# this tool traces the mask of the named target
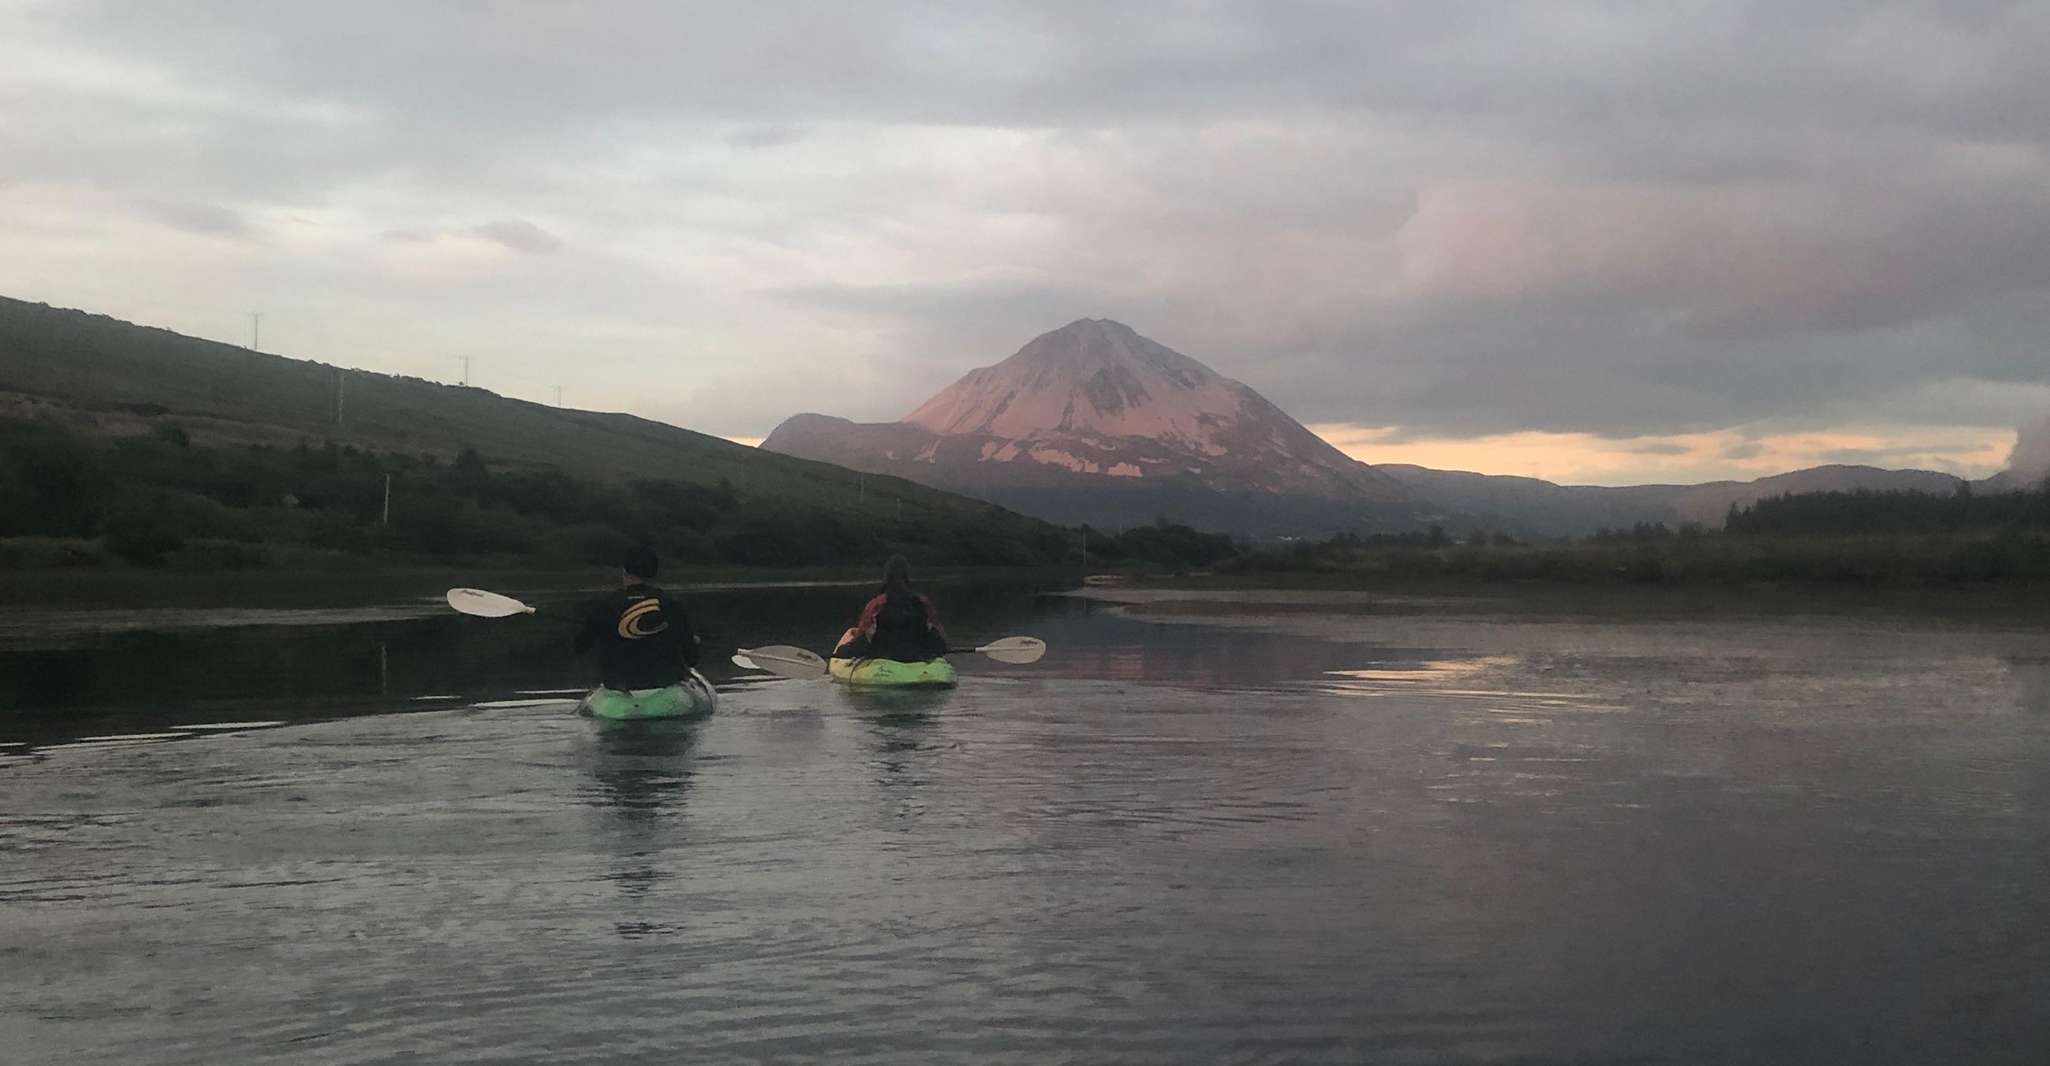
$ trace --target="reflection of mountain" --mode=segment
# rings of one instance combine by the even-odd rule
[[[896,423],[861,424],[813,413],[786,419],[762,444],[767,449],[948,487],[1046,518],[1113,525],[1147,522],[1162,514],[1200,526],[1252,532],[1288,532],[1353,525],[1410,525],[1414,508],[1403,485],[1342,453],[1249,388],[1114,321],[1082,320],[1038,337],[1002,362],[970,372]]]

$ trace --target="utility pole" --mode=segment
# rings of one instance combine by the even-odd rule
[[[865,473],[858,471],[858,506],[865,503]]]
[[[900,523],[902,520],[902,500],[900,496],[896,501],[896,518]]]
[[[250,347],[252,351],[260,351],[260,323],[261,313],[251,312],[252,339]]]
[[[336,367],[335,375],[334,423],[339,427],[343,424],[344,416],[345,388],[345,376],[342,368]]]
[[[389,526],[391,484],[391,475],[387,472],[384,477],[384,489],[381,522],[382,525]]]
[[[563,390],[561,385],[554,386],[555,404],[559,409],[563,406],[562,395]]]
[[[460,384],[467,388],[470,371],[470,357],[466,355],[462,357],[463,370]]]

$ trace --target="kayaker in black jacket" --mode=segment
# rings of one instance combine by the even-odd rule
[[[682,681],[699,660],[698,642],[682,609],[670,596],[650,583],[659,571],[659,560],[653,549],[642,547],[629,552],[622,564],[622,589],[591,606],[573,644],[578,655],[597,647],[604,687],[626,691],[662,688]]]
[[[935,609],[928,598],[911,590],[908,560],[899,554],[886,561],[884,584],[878,594],[866,603],[856,627],[845,632],[833,654],[834,658],[882,658],[908,662],[924,661],[944,656],[948,646]]]

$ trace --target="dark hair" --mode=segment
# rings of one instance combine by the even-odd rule
[[[893,555],[886,561],[883,588],[884,593],[908,590],[910,582],[909,560],[903,555]]]
[[[629,550],[622,559],[621,568],[628,576],[651,580],[659,574],[659,559],[653,547],[642,545]]]

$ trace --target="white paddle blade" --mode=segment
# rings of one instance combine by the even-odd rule
[[[512,598],[483,590],[467,588],[456,588],[448,590],[447,601],[454,610],[469,615],[488,618],[497,618],[534,613],[534,608]]]
[[[1022,665],[1037,662],[1046,652],[1046,643],[1038,638],[1020,636],[1003,638],[978,647],[974,650],[998,662]]]
[[[826,661],[814,652],[793,646],[772,646],[753,649],[739,649],[735,657],[737,661],[743,657],[756,668],[793,679],[807,679],[823,677],[828,673]]]
[[[737,653],[730,657],[732,662],[739,668],[751,670],[759,670],[761,668],[745,655]]]

